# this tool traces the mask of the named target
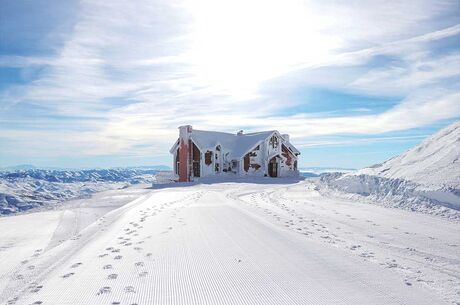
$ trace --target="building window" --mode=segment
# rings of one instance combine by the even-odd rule
[[[277,148],[279,144],[278,138],[276,136],[272,136],[270,139],[269,143],[272,148]]]
[[[211,151],[207,151],[205,154],[205,164],[208,165],[212,164],[212,159],[213,153]]]

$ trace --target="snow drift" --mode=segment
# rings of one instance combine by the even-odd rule
[[[441,188],[454,188],[458,189],[460,186],[460,121],[441,130],[430,137],[417,146],[400,155],[380,164],[365,168],[352,175],[369,175],[395,179],[405,179],[427,187],[436,189]]]
[[[429,211],[438,214],[449,214],[448,209],[460,210],[460,121],[441,130],[415,147],[398,156],[388,160],[383,163],[348,174],[325,174],[319,180],[322,185],[330,189],[360,196],[379,201],[389,205],[415,210]]]

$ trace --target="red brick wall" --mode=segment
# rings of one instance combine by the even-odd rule
[[[189,165],[189,147],[188,143],[183,140],[185,139],[181,139],[179,151],[179,157],[180,161],[179,168],[179,182],[188,182],[189,180],[189,168],[188,163]]]

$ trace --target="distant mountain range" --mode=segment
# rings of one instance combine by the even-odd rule
[[[303,167],[298,170],[302,173],[310,173],[318,175],[324,173],[330,173],[334,172],[347,173],[352,172],[357,170],[353,168],[328,167]]]
[[[164,166],[156,166],[137,168],[97,169],[74,170],[38,169],[26,169],[30,166],[23,165],[15,168],[21,168],[16,170],[8,169],[0,172],[0,214],[9,214],[36,208],[58,204],[64,201],[89,195],[96,192],[124,187],[135,184],[145,183],[149,184],[156,183],[156,173],[168,168]]]
[[[62,171],[71,170],[69,171],[83,170],[104,169],[102,168],[75,168],[53,167],[40,167],[29,164],[21,164],[19,165],[3,167],[0,167],[0,171],[19,171],[39,169],[42,170],[51,170]],[[171,167],[164,165],[147,165],[143,166],[118,167],[108,168],[109,169],[134,169],[155,170],[166,171],[171,170]]]

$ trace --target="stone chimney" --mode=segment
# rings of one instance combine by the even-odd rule
[[[179,182],[186,182],[190,181],[190,174],[191,169],[190,160],[190,136],[192,132],[192,126],[190,125],[179,126],[179,139],[180,143],[179,150]]]
[[[282,136],[285,140],[289,142],[290,141],[290,137],[289,134],[282,134]]]
[[[192,131],[192,126],[190,125],[185,125],[178,127],[179,131],[179,138],[182,139],[186,139],[188,140]]]
[[[239,136],[243,135],[243,130],[239,130],[237,133],[238,137]]]

